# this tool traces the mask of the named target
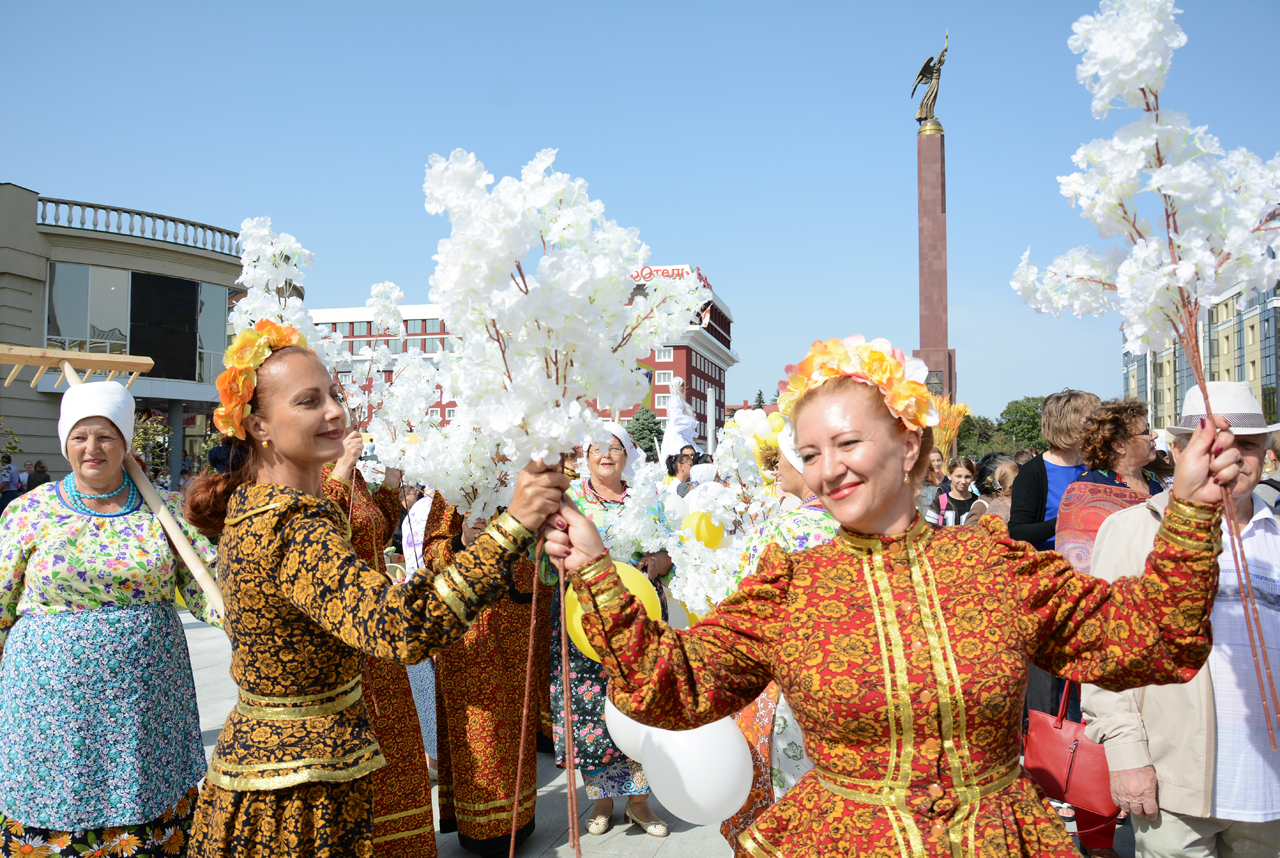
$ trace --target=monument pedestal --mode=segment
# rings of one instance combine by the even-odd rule
[[[947,248],[945,170],[945,140],[941,123],[933,118],[921,124],[917,139],[918,177],[919,281],[920,347],[912,355],[925,361],[930,370],[928,386],[932,392],[955,401],[956,389],[955,351],[948,346]]]

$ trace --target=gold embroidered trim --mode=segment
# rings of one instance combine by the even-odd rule
[[[469,626],[471,622],[466,607],[448,585],[445,579],[445,575],[447,571],[437,574],[433,581],[433,586],[441,598],[464,626]]]
[[[502,530],[496,526],[496,523],[490,523],[484,532],[497,542],[502,549],[508,553],[514,554],[519,552],[518,546],[504,534]]]
[[[475,815],[455,808],[455,817],[459,820],[477,824],[499,820],[510,819],[511,811],[508,801],[508,807],[486,814],[480,815]],[[536,805],[536,794],[521,801],[520,810],[528,810]]]
[[[619,599],[628,592],[624,584],[619,583],[602,593],[595,595],[595,602],[597,609],[601,609]]]
[[[842,527],[838,531],[834,541],[844,549],[856,555],[875,554],[883,552],[885,547],[882,537],[855,533]],[[918,515],[905,533],[898,537],[893,537],[893,541],[902,541],[913,542],[922,548],[928,544],[932,536],[932,528],[922,516]]]
[[[884,786],[876,793],[849,789],[840,785],[835,779],[839,777],[820,768],[814,768],[819,781],[828,791],[848,800],[870,805],[884,807],[895,807],[900,800],[906,796],[907,790]],[[999,793],[1015,782],[1021,774],[1021,766],[1016,764],[1002,771],[996,780],[976,788],[977,796],[984,798]]]
[[[579,570],[574,570],[579,577],[590,586],[598,581],[596,580],[604,577],[615,568],[610,554],[606,551],[603,555]]]
[[[506,807],[509,811],[512,801],[512,797],[508,797],[482,803],[453,802],[454,807],[472,811],[477,811],[488,810],[493,808]],[[533,784],[522,791],[521,796],[522,803],[535,796],[537,791],[537,785]]]
[[[236,711],[241,715],[261,720],[301,720],[329,716],[339,713],[361,699],[362,695],[362,687],[358,687],[333,701],[321,704],[292,707],[268,707],[256,706],[237,700]]]
[[[362,777],[387,765],[387,761],[379,751],[376,756],[362,764],[339,771],[310,768],[286,775],[269,777],[254,777],[250,776],[230,777],[210,768],[207,777],[207,782],[219,787],[234,791],[269,790],[281,789],[307,782],[344,782]]]
[[[755,858],[771,858],[782,854],[778,849],[766,841],[752,826],[739,835],[739,842],[746,851]]]
[[[339,758],[307,758],[277,762],[254,764],[233,764],[225,762],[216,756],[210,761],[211,771],[213,765],[226,772],[248,772],[277,770],[307,766],[330,765],[339,765],[350,762],[362,756],[370,754],[379,754],[380,746],[376,742],[359,750]]]
[[[1162,525],[1159,534],[1163,539],[1178,547],[1188,551],[1198,553],[1213,550],[1216,557],[1221,552],[1221,546],[1220,541],[1207,539],[1203,540],[1185,537],[1171,532]]]
[[[508,512],[504,510],[494,521],[497,525],[507,532],[516,542],[527,543],[533,541],[535,534],[526,528],[513,516]]]
[[[339,687],[318,694],[302,696],[288,696],[274,697],[253,694],[239,688],[239,695],[251,704],[276,704],[299,705],[308,704],[344,693],[361,682],[361,676],[357,675],[350,681]]]
[[[423,814],[428,812],[430,808],[426,805],[415,809],[373,818],[375,824],[404,818],[415,815]]]
[[[1220,509],[1215,505],[1208,505],[1185,501],[1171,494],[1168,511],[1186,518],[1202,522],[1217,523],[1220,516]]]
[[[429,832],[434,832],[434,823],[423,827],[405,832],[401,832],[376,838],[372,839],[374,843],[380,843],[424,833]]]
[[[459,590],[467,603],[475,603],[479,601],[474,591],[455,565],[450,565],[445,571]]]
[[[284,506],[286,502],[278,502],[255,508],[237,516],[226,518],[224,524],[226,528],[240,523],[257,514],[279,507]]]

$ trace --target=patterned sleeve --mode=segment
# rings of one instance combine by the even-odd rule
[[[454,561],[453,540],[462,533],[463,519],[454,506],[448,503],[440,492],[435,492],[423,539],[423,551],[424,565],[427,570],[439,572]]]
[[[639,602],[626,590],[607,555],[580,570],[569,573],[584,608],[584,626],[609,675],[609,696],[617,708],[643,723],[667,729],[690,729],[738,712],[758,696],[771,679],[772,640],[779,637],[792,571],[791,561],[779,547],[771,546],[763,553],[755,575],[747,577],[741,590],[720,604],[692,630],[676,630],[661,622],[647,619]]]
[[[778,542],[776,524],[771,521],[766,521],[751,534],[745,544],[733,585],[734,591],[740,586],[743,579],[754,573],[761,555],[768,546]]]
[[[390,545],[396,527],[403,511],[399,491],[382,485],[370,495],[374,506],[379,512],[384,521],[384,530],[386,537],[379,546],[379,550],[384,550]]]
[[[1027,544],[1009,539],[1004,523],[993,517],[982,518],[981,525],[999,538],[998,549],[1011,572],[1011,593],[1023,604],[1026,619],[1022,625],[1028,654],[1036,664],[1055,675],[1114,691],[1142,685],[1186,682],[1196,675],[1211,651],[1212,638],[1209,620],[1217,590],[1218,556],[1221,549],[1218,507],[1184,502],[1173,497],[1141,576],[1124,578],[1110,584],[1099,578],[1077,573],[1066,559],[1056,552],[1037,552]],[[999,566],[1001,558],[991,557],[992,565]]]
[[[404,663],[417,663],[460,639],[482,608],[508,592],[508,572],[532,539],[532,535],[507,514],[490,525],[471,547],[455,556],[452,563],[437,574],[418,574],[399,584],[388,585],[385,577],[362,562],[332,519],[321,515],[294,514],[284,522],[281,539],[285,546],[281,582],[293,603],[330,633],[367,654]]]
[[[0,652],[2,652],[7,635],[17,620],[18,605],[23,591],[27,562],[39,539],[41,518],[39,511],[41,494],[32,492],[11,502],[0,517]]]
[[[192,615],[209,625],[219,628],[223,628],[222,617],[209,602],[202,588],[181,556],[174,550],[175,586]],[[216,580],[216,568],[217,550],[208,540],[184,520],[182,510],[182,497],[176,493],[160,493],[196,553],[204,562],[206,567]]]

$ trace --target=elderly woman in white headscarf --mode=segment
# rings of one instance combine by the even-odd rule
[[[0,780],[0,854],[78,856],[106,846],[112,855],[171,856],[184,850],[198,785],[206,770],[188,650],[174,600],[179,589],[194,615],[217,626],[221,623],[124,468],[134,425],[134,398],[117,382],[99,382],[72,387],[63,397],[58,427],[60,444],[73,472],[63,480],[43,484],[12,503],[0,518]],[[211,564],[215,551],[204,538],[183,526],[197,551]],[[167,499],[174,516],[180,515],[175,496]]]
[[[570,692],[574,722],[575,761],[583,776],[588,798],[595,803],[586,823],[590,834],[603,834],[611,828],[615,797],[627,796],[625,818],[641,826],[651,836],[666,837],[669,827],[655,815],[648,803],[649,787],[640,763],[627,757],[611,740],[604,718],[606,675],[601,664],[584,655],[571,640],[569,646],[569,669],[576,678]],[[603,531],[608,530],[622,505],[636,503],[649,504],[657,499],[631,497],[627,479],[632,478],[634,465],[643,460],[626,429],[614,422],[603,423],[605,438],[587,439],[584,443],[586,471],[564,494]],[[565,755],[563,707],[555,704],[563,699],[559,638],[551,646],[551,696],[557,764],[564,766]],[[636,565],[653,580],[669,574],[673,565],[667,553],[644,555],[638,548],[628,557],[618,559]],[[553,601],[552,628],[558,627],[560,606],[557,592]],[[661,580],[654,580],[661,598]]]

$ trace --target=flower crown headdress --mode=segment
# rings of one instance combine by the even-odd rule
[[[849,377],[859,382],[877,387],[891,413],[902,421],[908,429],[921,433],[925,427],[938,425],[941,417],[924,383],[928,372],[927,365],[916,357],[909,358],[883,338],[868,342],[859,334],[841,340],[833,338],[826,341],[815,341],[805,358],[797,365],[786,366],[788,380],[779,383],[778,407],[788,417],[796,401],[807,392],[834,378]]]
[[[260,319],[253,327],[238,334],[224,355],[225,371],[215,380],[221,403],[214,413],[213,418],[216,428],[228,437],[245,438],[243,421],[251,411],[250,403],[256,387],[256,370],[276,350],[291,346],[298,346],[310,350],[305,338],[296,328],[278,324],[267,319]]]

